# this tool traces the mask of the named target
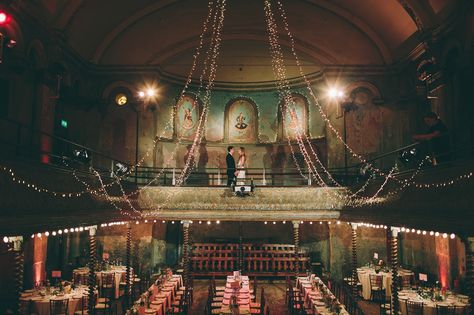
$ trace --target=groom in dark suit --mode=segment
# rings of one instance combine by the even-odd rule
[[[230,186],[235,183],[236,179],[236,170],[235,161],[233,156],[234,150],[233,146],[229,146],[227,149],[228,153],[226,157],[227,175],[227,186]]]

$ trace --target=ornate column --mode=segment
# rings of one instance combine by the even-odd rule
[[[131,232],[132,226],[130,222],[127,223],[126,244],[126,275],[125,279],[126,283],[125,291],[126,307],[130,306],[131,290],[132,277],[131,268],[131,252],[132,246],[131,242],[132,240],[132,236]]]
[[[464,239],[465,246],[466,262],[466,274],[465,278],[466,280],[467,292],[469,296],[471,307],[472,310],[474,307],[474,237],[468,237]]]
[[[300,222],[298,221],[292,221],[293,225],[293,233],[294,243],[295,249],[294,247],[295,266],[295,275],[298,276],[299,272],[299,228]]]
[[[184,286],[188,288],[190,272],[189,249],[189,229],[191,221],[183,221],[183,267],[184,271],[183,276]]]
[[[242,222],[239,222],[239,240],[238,259],[238,264],[239,270],[242,272],[244,270],[243,251],[243,231]]]
[[[398,236],[400,229],[396,227],[391,227],[388,233],[391,232],[390,239],[390,261],[392,274],[391,297],[392,310],[392,314],[398,314],[399,312],[398,288],[399,287],[398,266]]]
[[[95,302],[95,289],[96,281],[95,276],[96,254],[96,236],[97,226],[89,227],[89,263],[88,261],[89,269],[89,275],[88,279],[89,293],[88,310],[89,314],[93,314],[94,310]]]
[[[352,259],[352,269],[351,280],[352,294],[355,301],[357,300],[358,294],[358,289],[357,282],[358,284],[357,263],[357,229],[358,225],[355,223],[351,223],[351,237]]]
[[[20,295],[23,289],[24,262],[23,243],[23,236],[16,236],[14,237],[9,237],[9,241],[13,243],[13,249],[15,256],[14,255],[15,263],[15,301],[19,311],[20,308]]]

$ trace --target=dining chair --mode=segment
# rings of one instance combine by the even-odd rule
[[[370,300],[382,301],[384,299],[385,293],[385,289],[383,289],[383,275],[377,274],[370,274],[369,277],[370,277],[371,293]]]
[[[408,300],[406,302],[406,314],[409,315],[423,315],[423,302],[416,302]]]
[[[455,311],[454,306],[448,305],[443,305],[437,304],[436,307],[436,315],[452,315],[456,314]]]
[[[88,314],[88,304],[89,298],[88,294],[84,294],[86,295],[83,295],[79,303],[80,303],[80,310],[77,310],[75,313],[74,311],[74,315],[83,315]]]
[[[406,290],[411,289],[412,285],[411,280],[412,280],[412,276],[410,275],[403,274],[401,275],[400,276],[400,289],[402,290]]]
[[[65,298],[63,299],[51,299],[50,302],[50,315],[68,315],[68,313],[69,299]]]

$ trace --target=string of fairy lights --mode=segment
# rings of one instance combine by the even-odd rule
[[[332,184],[338,187],[342,187],[322,162],[307,133],[297,126],[292,128],[286,117],[294,117],[299,122],[296,105],[292,95],[292,86],[287,77],[284,55],[280,42],[279,25],[275,16],[280,17],[280,22],[290,42],[290,47],[300,75],[303,79],[313,104],[327,126],[337,139],[352,156],[368,166],[375,174],[368,177],[366,182],[357,190],[345,195],[337,192],[330,192],[330,197],[336,202],[343,200],[347,206],[363,206],[367,204],[387,201],[398,193],[407,188],[425,189],[446,187],[472,178],[472,171],[435,183],[420,183],[415,180],[426,160],[422,160],[415,171],[409,179],[401,180],[394,176],[396,165],[388,172],[376,167],[350,147],[330,120],[304,72],[296,51],[294,38],[290,30],[285,9],[281,1],[276,0],[277,14],[272,11],[272,0],[264,0],[264,9],[269,41],[272,67],[276,79],[275,83],[282,102],[278,104],[282,117],[285,137],[291,152],[292,159],[300,175],[310,183],[312,179],[319,187],[326,187]],[[153,178],[127,193],[123,187],[121,181],[144,163],[155,149],[157,144],[174,125],[175,118],[178,113],[179,106],[184,99],[192,81],[204,47],[204,38],[210,33],[210,43],[202,61],[203,65],[195,98],[196,106],[192,106],[191,111],[198,110],[198,100],[203,93],[202,109],[199,113],[199,117],[191,146],[184,166],[178,175],[175,186],[182,186],[193,170],[198,147],[200,146],[204,137],[211,106],[211,97],[218,66],[217,62],[222,40],[221,36],[225,18],[226,0],[209,0],[208,5],[208,13],[203,23],[199,43],[194,53],[192,65],[177,102],[173,104],[171,114],[160,135],[155,137],[152,146],[148,148],[141,158],[124,173],[116,176],[106,184],[99,172],[91,167],[91,171],[98,180],[99,184],[97,188],[79,178],[74,168],[72,173],[74,179],[84,186],[84,190],[68,192],[57,191],[21,178],[10,168],[0,165],[0,170],[7,174],[13,182],[40,193],[44,193],[61,198],[76,198],[86,195],[103,196],[122,215],[136,219],[142,217],[142,213],[133,204],[130,198],[157,181],[164,172],[166,167],[175,159],[176,153],[185,136],[183,134],[177,137],[175,145],[168,158]],[[151,211],[147,212],[146,216],[158,216],[163,207],[168,204],[175,192],[169,189],[163,202],[146,205]],[[381,176],[383,180],[373,196],[363,196],[370,182],[375,179],[375,175]],[[306,166],[306,171],[301,167],[293,147],[294,140]],[[120,197],[111,196],[107,190],[115,185],[118,187],[121,193]],[[383,194],[390,180],[400,185]],[[127,210],[121,207],[121,201],[127,205]],[[66,166],[71,167],[68,163],[64,162]]]
[[[124,226],[128,224],[134,225],[147,224],[155,224],[160,222],[163,224],[183,224],[185,223],[203,225],[221,225],[221,220],[201,220],[197,221],[191,220],[174,220],[142,219],[140,220],[118,221],[113,221],[106,223],[102,223],[98,225],[91,225],[71,227],[50,230],[46,231],[36,232],[31,234],[31,240],[36,238],[40,239],[52,237],[58,237],[70,235],[77,233],[87,232],[91,229],[106,229],[108,228]],[[384,224],[379,224],[359,222],[344,222],[339,220],[319,221],[297,221],[291,221],[300,225],[306,224],[309,225],[320,225],[327,224],[328,227],[333,226],[342,226],[345,224],[358,228],[368,228],[384,230],[391,229],[396,230],[397,232],[409,235],[409,234],[427,237],[431,237],[447,239],[455,239],[457,235],[454,233],[440,231],[419,229],[404,226],[402,227],[388,226]],[[264,221],[259,224],[266,225],[274,225],[281,224],[285,225],[288,221]],[[4,243],[10,243],[14,242],[16,236],[6,235],[3,238]]]

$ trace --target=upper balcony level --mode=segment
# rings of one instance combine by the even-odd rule
[[[134,167],[76,143],[44,133],[29,133],[19,124],[17,128],[4,128],[2,136],[0,203],[0,229],[6,233],[31,232],[81,224],[98,224],[111,221],[137,219],[180,220],[277,221],[302,220],[306,221],[337,220],[378,223],[387,225],[408,226],[462,233],[471,230],[474,214],[473,184],[470,180],[474,164],[465,149],[461,158],[434,167],[425,163],[417,152],[420,148],[413,145],[389,152],[364,163],[343,169],[329,169],[329,174],[321,173],[326,183],[333,182],[332,186],[320,187],[304,168],[264,169],[247,169],[245,185],[253,187],[253,192],[245,197],[237,196],[226,184],[226,170],[217,168],[192,169],[186,180],[180,184],[181,168]],[[391,164],[391,169],[382,167]]]

